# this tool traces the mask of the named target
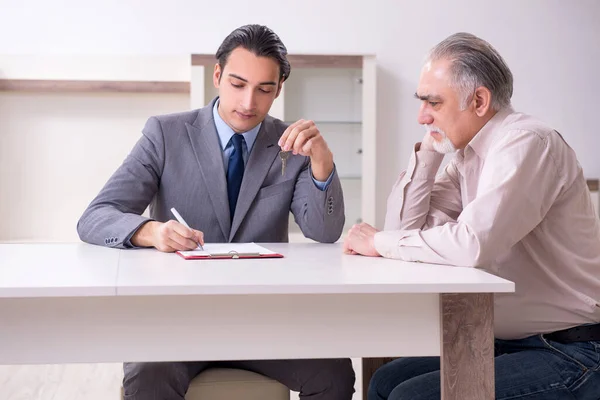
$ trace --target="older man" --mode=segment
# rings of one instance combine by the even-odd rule
[[[345,251],[349,253],[468,267],[479,267],[516,283],[516,293],[495,295],[495,347],[496,399],[552,400],[557,399],[600,399],[600,223],[595,213],[582,170],[573,151],[558,132],[537,119],[513,110],[510,101],[513,90],[513,77],[506,63],[490,44],[471,34],[460,33],[448,37],[432,50],[423,68],[416,96],[422,102],[417,121],[427,129],[423,141],[414,145],[408,169],[399,176],[389,198],[384,232],[365,224],[355,226],[345,240]],[[440,363],[438,357],[397,359],[378,370],[370,384],[369,399],[427,400],[440,398]],[[436,179],[445,152],[455,155]]]

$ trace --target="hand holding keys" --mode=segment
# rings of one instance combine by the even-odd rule
[[[311,170],[315,179],[323,182],[327,180],[334,168],[333,155],[323,137],[313,121],[301,119],[288,126],[279,139],[278,144],[281,148],[279,155],[282,163],[282,175],[285,174],[287,160],[291,154],[298,155],[310,158]]]
[[[282,176],[284,176],[287,162],[287,160],[289,157],[291,152],[289,151],[280,151],[279,154],[280,160],[281,158],[282,167],[281,172]]]

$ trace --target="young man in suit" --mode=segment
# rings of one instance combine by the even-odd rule
[[[268,28],[260,25],[247,25],[234,30],[223,42],[217,52],[213,78],[220,95],[204,108],[170,115],[151,117],[144,128],[142,136],[131,152],[83,214],[77,227],[80,238],[85,242],[119,248],[154,247],[161,251],[189,250],[205,242],[286,242],[288,238],[288,215],[291,210],[304,235],[319,242],[334,242],[340,237],[344,223],[344,206],[341,185],[335,169],[332,153],[319,130],[312,121],[300,120],[289,126],[267,114],[290,73],[287,50],[277,35]],[[352,396],[355,377],[349,358],[324,360],[281,360],[228,362],[227,366],[250,370],[274,378],[300,394],[301,398],[317,400],[349,400]],[[183,399],[191,380],[214,363],[212,362],[125,363],[124,397],[129,400]],[[170,208],[175,206],[193,230],[172,219]],[[279,151],[291,151],[283,176]],[[141,215],[150,204],[150,219]]]

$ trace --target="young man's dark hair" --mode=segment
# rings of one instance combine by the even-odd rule
[[[279,79],[284,81],[289,77],[291,69],[289,61],[287,59],[287,49],[279,37],[269,28],[265,26],[256,24],[248,24],[240,27],[231,32],[223,41],[216,53],[216,57],[222,70],[224,69],[229,56],[234,49],[241,47],[255,54],[256,56],[269,57],[277,61],[280,68]]]

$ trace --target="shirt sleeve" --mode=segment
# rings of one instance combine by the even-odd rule
[[[462,209],[459,181],[459,176],[454,160],[448,164],[442,173],[436,179],[436,175],[444,158],[442,154],[432,151],[416,151],[420,147],[418,143],[411,156],[407,170],[401,173],[388,198],[384,230],[398,230],[425,229],[457,219]]]
[[[375,234],[375,247],[382,256],[405,260],[461,266],[479,266],[487,264],[508,250],[536,227],[544,217],[562,189],[560,174],[546,140],[532,132],[520,131],[490,150],[480,174],[475,199],[464,208],[456,221],[452,221],[427,229],[410,229],[383,231]]]
[[[333,178],[335,170],[335,165],[334,168],[328,178],[325,182],[320,181],[315,179],[312,173],[312,169],[310,172],[310,175],[316,187],[322,191],[326,191],[330,184]]]

